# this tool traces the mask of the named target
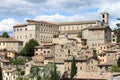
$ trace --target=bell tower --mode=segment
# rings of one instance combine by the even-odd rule
[[[100,13],[100,18],[102,22],[110,24],[109,23],[109,13],[103,12],[104,13]]]

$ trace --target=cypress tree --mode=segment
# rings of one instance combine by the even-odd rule
[[[77,72],[76,61],[74,56],[71,64],[71,73],[70,80],[73,80],[73,78],[76,74]]]
[[[54,62],[54,80],[57,80],[57,75],[56,64]]]
[[[120,68],[120,56],[117,61],[117,64]]]
[[[2,68],[0,66],[0,80],[3,80],[2,73]]]
[[[56,64],[54,63],[53,67],[53,71],[51,71],[51,79],[54,80],[58,80],[57,72],[56,68]]]

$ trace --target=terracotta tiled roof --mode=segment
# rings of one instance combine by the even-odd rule
[[[101,80],[108,80],[108,79],[112,80],[110,79],[112,75],[120,75],[120,73],[104,73],[90,72],[81,72],[79,73],[78,74],[75,78],[80,79],[88,79],[97,80],[101,79],[99,80],[103,79]]]
[[[17,27],[24,27],[28,25],[26,24],[15,24],[17,25],[13,26],[14,28]]]
[[[85,61],[88,60],[84,57],[75,57],[75,60],[78,61]],[[66,58],[65,61],[72,61],[73,59],[73,57],[68,57],[70,58]]]
[[[110,27],[108,26],[94,26],[96,27],[88,28],[90,30],[97,30],[95,29],[99,30],[97,29],[102,30]]]
[[[64,64],[64,59],[62,58],[57,58],[50,60],[49,63],[53,63],[60,64]]]
[[[55,22],[45,21],[32,20],[27,20],[28,23],[32,23],[30,22],[35,23],[44,23],[56,25],[60,25],[59,24]]]
[[[98,66],[106,66],[107,65],[108,66],[117,65],[117,60],[110,60],[106,62],[101,64],[98,64]]]
[[[43,46],[49,46],[56,45],[56,43],[51,43],[47,44],[43,44]]]
[[[7,73],[11,73],[16,71],[17,70],[8,69],[4,71]]]
[[[20,41],[13,38],[0,38],[0,42],[22,42],[24,41]]]
[[[104,51],[98,54],[98,55],[110,53],[116,53],[116,50],[110,50],[112,49],[108,50],[102,50]]]
[[[5,59],[1,59],[0,61],[3,62],[11,62],[9,60]]]
[[[86,24],[96,24],[97,20],[89,20],[91,21],[86,21],[74,22],[62,22],[58,24],[60,25],[73,25]]]
[[[51,55],[44,55],[45,58],[53,58],[55,56]]]
[[[56,43],[52,43],[48,44],[44,44],[39,46],[35,46],[35,48],[42,48],[46,46],[50,46],[57,45]]]
[[[44,67],[46,65],[44,64],[38,63],[34,63],[33,66]]]
[[[64,33],[71,34],[77,34],[81,31],[79,30],[72,30],[70,31],[61,31],[60,34],[66,34]]]

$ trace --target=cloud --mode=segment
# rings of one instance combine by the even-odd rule
[[[41,4],[48,1],[46,0],[25,0],[25,1],[37,4],[41,3]]]
[[[80,21],[91,20],[95,20],[99,19],[97,18],[99,14],[91,13],[92,14],[88,13],[84,13],[86,14],[77,14],[70,16],[63,15],[59,14],[51,15],[40,15],[35,17],[34,19],[36,20],[40,20],[41,22],[41,20],[46,21],[50,21],[61,22],[65,22],[76,21]],[[84,16],[85,15],[87,16]]]
[[[1,21],[0,22],[0,32],[6,31],[7,32],[12,32],[13,30],[13,26],[18,23],[18,22],[11,18],[7,18],[9,19],[4,19]]]
[[[110,24],[116,23],[115,22],[115,21],[113,22],[114,19],[120,17],[120,9],[119,4],[120,6],[120,1],[118,0],[13,0],[2,0],[0,3],[0,13],[1,17],[7,19],[5,18],[14,17],[15,19],[22,18],[23,21],[25,17],[30,18],[42,20],[55,21],[76,21],[91,20],[98,19],[99,15],[99,13],[104,12],[104,11],[109,13],[110,15]],[[111,26],[113,26],[112,24]]]

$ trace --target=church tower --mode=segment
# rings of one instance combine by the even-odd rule
[[[100,17],[102,22],[104,22],[108,24],[109,24],[109,14],[105,12],[104,12],[102,13],[101,13]]]

